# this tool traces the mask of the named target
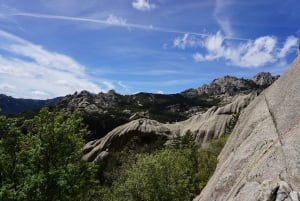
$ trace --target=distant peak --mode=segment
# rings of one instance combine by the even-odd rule
[[[261,72],[257,74],[251,79],[255,84],[256,84],[260,86],[268,86],[272,84],[273,82],[279,78],[279,76],[272,76],[272,74],[268,72]]]
[[[113,89],[112,89],[108,91],[107,94],[117,94],[115,90]]]
[[[88,96],[92,95],[92,93],[86,90],[83,90],[77,95],[82,96]]]

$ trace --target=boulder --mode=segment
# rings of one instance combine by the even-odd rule
[[[250,104],[241,114],[237,124],[218,158],[218,164],[214,174],[199,196],[194,199],[194,201],[256,201],[261,200],[265,201],[290,200],[298,200],[300,189],[300,93],[300,57],[298,56],[285,74],[277,80],[274,84],[264,91],[254,100]]]
[[[144,118],[140,119],[134,120],[126,124],[120,126],[114,129],[101,139],[88,142],[83,149],[84,154],[83,159],[87,161],[93,161],[95,162],[107,156],[110,150],[124,145],[128,141],[135,136],[141,137],[156,136],[165,136],[166,138],[170,138],[172,133],[169,128],[158,122],[157,121]]]

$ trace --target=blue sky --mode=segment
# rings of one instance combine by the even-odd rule
[[[88,0],[84,1],[72,0],[0,0],[0,92],[15,97],[43,99],[72,94],[76,91],[86,90],[96,93],[113,89],[122,94],[131,94],[143,91],[155,93],[176,93],[189,88],[195,88],[210,82],[215,78],[227,75],[249,78],[262,71],[267,71],[277,75],[283,73],[295,57],[298,47],[298,39],[300,35],[299,16],[300,5],[298,0],[246,0],[112,0]]]

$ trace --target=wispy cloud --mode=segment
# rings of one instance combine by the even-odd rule
[[[293,47],[297,46],[298,42],[298,38],[297,38],[293,36],[289,36],[286,40],[286,41],[283,47],[278,54],[278,57],[281,58],[287,57],[286,56],[287,54],[291,52],[289,51],[291,51]]]
[[[211,35],[210,34],[194,32],[191,32],[183,30],[179,30],[162,27],[158,27],[151,25],[147,25],[128,23],[127,20],[114,15],[109,15],[107,18],[103,19],[96,19],[79,17],[75,17],[56,15],[39,14],[35,13],[13,13],[9,14],[12,16],[33,17],[31,18],[47,19],[60,20],[69,21],[73,21],[89,23],[96,23],[101,25],[114,26],[124,27],[129,28],[140,29],[144,30],[160,32],[167,33],[184,34],[188,33],[190,35],[207,37]],[[224,39],[233,40],[238,40],[247,41],[251,39],[237,37],[227,36],[225,36]]]
[[[179,48],[181,49],[185,49],[191,47],[197,47],[202,46],[202,40],[200,40],[196,37],[192,35],[192,36],[187,33],[182,36],[184,37],[178,37],[174,39],[173,43],[173,47]]]
[[[203,40],[203,49],[208,53],[202,54],[198,52],[193,55],[194,60],[198,62],[212,61],[214,60],[223,59],[230,65],[249,68],[255,68],[264,66],[267,64],[274,63],[279,61],[284,63],[286,55],[298,45],[298,39],[293,36],[288,37],[281,48],[279,44],[277,38],[273,36],[266,36],[260,37],[253,41],[244,42],[237,45],[230,44],[224,42],[224,36],[219,32],[204,39]]]
[[[101,82],[104,86],[105,84],[106,90],[106,91],[111,89],[115,89],[115,88],[114,84],[110,81],[105,80]]]
[[[86,89],[92,92],[98,92],[102,89],[96,84],[91,81],[85,71],[85,66],[82,65],[69,56],[55,52],[49,51],[41,46],[32,43],[10,33],[0,30],[0,40],[2,41],[0,45],[0,92],[17,97],[30,98],[49,98],[75,92],[73,91]]]
[[[231,2],[228,2],[231,0],[216,0],[215,8],[214,10],[214,14],[213,14],[217,22],[222,30],[225,34],[225,35],[229,37],[233,37],[235,34],[232,27],[230,19],[228,15],[229,12],[226,11],[226,5]]]
[[[124,91],[126,93],[130,93],[131,91],[129,86],[125,84],[121,81],[119,81],[117,82],[119,86],[124,90],[121,91]]]
[[[110,25],[125,26],[127,25],[126,20],[120,17],[118,17],[114,15],[111,14],[105,21],[106,23]]]
[[[156,8],[156,5],[151,3],[150,4],[150,0],[134,0],[132,3],[133,8],[134,8],[141,11],[150,11]]]

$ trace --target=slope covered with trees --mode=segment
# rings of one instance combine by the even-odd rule
[[[55,114],[46,109],[42,109],[36,116],[27,120],[0,116],[0,200],[11,201],[27,200],[38,201],[58,201],[95,200],[99,201],[120,200],[145,201],[156,200],[160,201],[175,200],[189,200],[201,190],[213,172],[216,165],[218,155],[226,140],[226,136],[214,141],[210,147],[200,149],[194,143],[190,135],[175,138],[173,143],[166,147],[159,140],[139,147],[136,142],[128,142],[124,148],[117,150],[110,156],[104,160],[97,163],[88,163],[82,160],[82,148],[84,143],[83,136],[88,132],[82,121],[80,115],[76,112],[66,117],[61,114]]]

